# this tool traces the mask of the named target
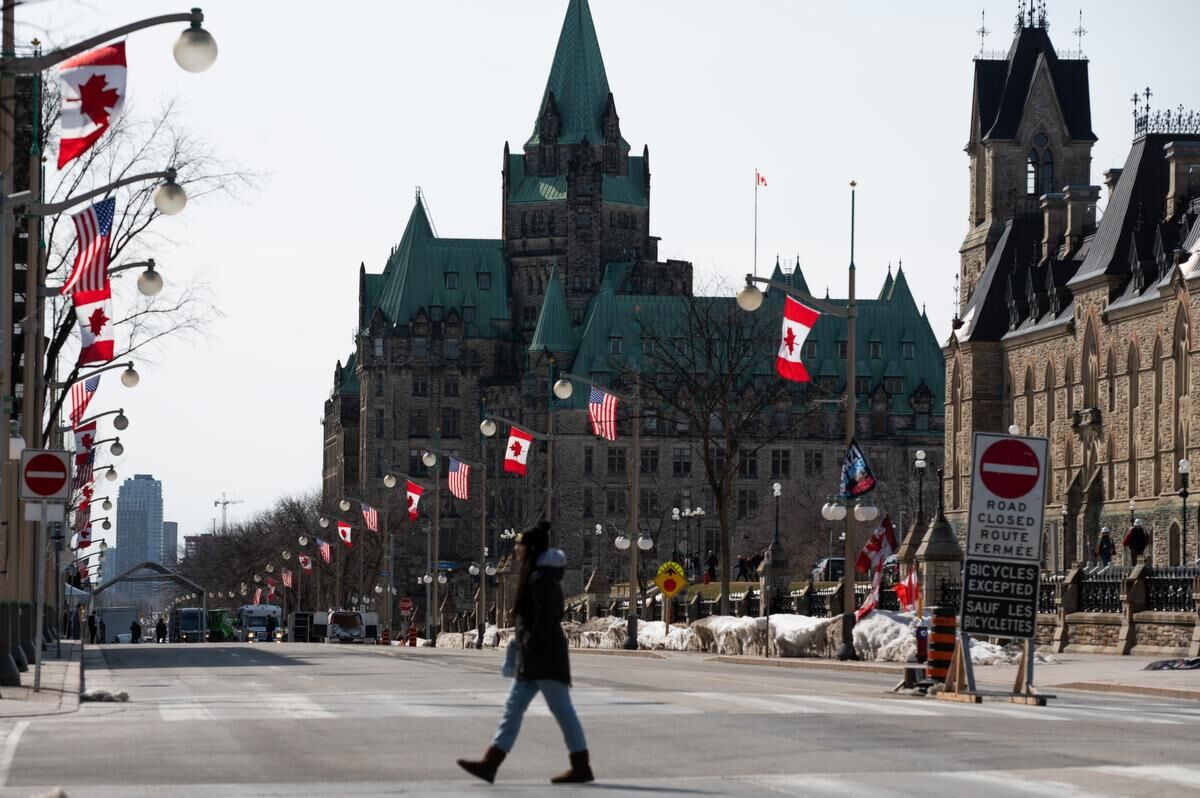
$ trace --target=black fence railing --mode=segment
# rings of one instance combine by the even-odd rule
[[[1167,568],[1153,570],[1146,576],[1147,606],[1149,610],[1171,612],[1195,612],[1196,606],[1193,592],[1196,578],[1200,575],[1200,568]]]
[[[1117,613],[1122,612],[1121,593],[1121,587],[1124,576],[1120,573],[1102,573],[1085,576],[1080,584],[1080,610],[1084,612]]]
[[[938,589],[935,594],[937,600],[936,606],[948,608],[953,608],[956,612],[959,607],[961,598],[962,586],[960,581],[944,581],[939,584]]]

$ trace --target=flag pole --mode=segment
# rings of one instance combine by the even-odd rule
[[[753,240],[754,244],[753,253],[753,268],[754,276],[757,276],[757,198],[759,186],[759,176],[756,168],[755,173],[754,185],[755,189],[754,194],[754,231]]]

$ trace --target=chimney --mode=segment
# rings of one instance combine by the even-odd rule
[[[1067,220],[1066,227],[1066,250],[1071,251],[1079,247],[1087,230],[1095,226],[1096,208],[1100,195],[1101,187],[1093,185],[1072,185],[1066,187]]]
[[[1164,215],[1169,220],[1175,218],[1185,207],[1191,194],[1193,186],[1200,186],[1200,142],[1190,141],[1168,142],[1164,147],[1168,166],[1169,180]]]
[[[1105,187],[1108,193],[1108,200],[1111,202],[1114,193],[1118,182],[1124,169],[1114,167],[1104,172]]]
[[[1041,259],[1053,258],[1061,242],[1066,222],[1066,203],[1064,193],[1048,193],[1041,196],[1040,202],[1043,213],[1043,239],[1041,245]]]

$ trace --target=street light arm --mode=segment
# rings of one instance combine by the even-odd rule
[[[492,413],[487,413],[485,417],[499,422],[507,424],[511,427],[515,426],[530,434],[534,438],[541,440],[551,440],[556,439],[554,435],[547,434],[532,430],[521,422],[517,422],[502,416]]]
[[[165,170],[130,176],[84,193],[55,203],[43,203],[33,202],[29,190],[5,196],[3,202],[4,207],[27,206],[28,213],[37,216],[47,216],[59,213],[117,188],[143,181],[163,179],[174,183],[177,173],[173,167]]]
[[[0,72],[25,75],[37,74],[76,55],[109,41],[139,30],[160,25],[182,22],[187,22],[196,27],[203,22],[204,16],[200,9],[194,9],[190,12],[165,15],[149,18],[119,27],[66,47],[40,55],[23,57],[9,56],[0,58]]]
[[[134,365],[133,361],[129,361],[118,363],[111,363],[102,367],[97,368],[86,374],[77,376],[76,378],[68,382],[56,382],[52,383],[52,388],[66,388],[90,378],[100,373],[118,368],[132,369]]]
[[[782,282],[763,277],[757,277],[748,273],[745,278],[747,286],[757,282],[779,289],[799,299],[826,314],[847,319],[850,315],[847,308],[819,299],[808,293]]]
[[[451,457],[473,469],[481,468],[479,464],[473,462],[436,447],[424,447],[424,451],[430,452],[442,457]],[[492,417],[498,419],[498,417]]]
[[[80,425],[88,423],[109,415],[123,414],[123,408],[120,409],[107,411],[100,413],[82,419],[76,424]],[[59,430],[66,432],[75,428],[71,426],[61,426]]]
[[[616,392],[607,386],[601,385],[587,378],[567,372],[560,372],[558,377],[582,383],[592,387],[597,388],[623,401],[632,402],[637,400],[629,395]]]

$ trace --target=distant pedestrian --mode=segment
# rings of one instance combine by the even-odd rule
[[[580,783],[593,781],[585,736],[569,696],[570,676],[567,641],[561,627],[564,604],[561,582],[567,559],[560,549],[549,549],[549,523],[543,521],[516,537],[514,554],[519,563],[519,578],[512,612],[515,622],[515,675],[498,729],[482,760],[456,760],[461,768],[489,783],[493,782],[498,768],[515,743],[526,710],[536,694],[541,692],[565,739],[569,751],[570,769],[552,779],[552,783]]]
[[[105,622],[102,617],[98,624],[98,634],[100,643],[106,643],[108,642],[106,634],[106,626]]]
[[[275,640],[276,622],[273,616],[268,615],[266,622],[266,634],[268,642]]]
[[[163,619],[160,617],[157,622],[155,627],[156,635],[156,643],[167,643],[167,626]]]
[[[89,635],[89,642],[94,645],[97,641],[97,619],[94,612],[88,615],[87,620],[87,624]]]
[[[1095,553],[1105,567],[1109,567],[1114,553],[1115,547],[1110,534],[1110,528],[1106,526],[1102,528],[1100,538]]]
[[[735,581],[750,581],[750,575],[749,562],[747,556],[743,554],[737,556],[737,567],[735,577]]]
[[[716,570],[719,564],[719,560],[713,550],[709,550],[704,562],[706,568],[705,575],[705,585],[717,579]]]
[[[1123,546],[1129,550],[1131,561],[1131,565],[1137,565],[1139,559],[1147,548],[1148,540],[1147,536],[1140,519],[1135,519],[1134,524],[1128,531],[1123,540]]]
[[[131,622],[130,631],[131,643],[137,643],[141,641],[142,632],[140,623],[136,620]]]

